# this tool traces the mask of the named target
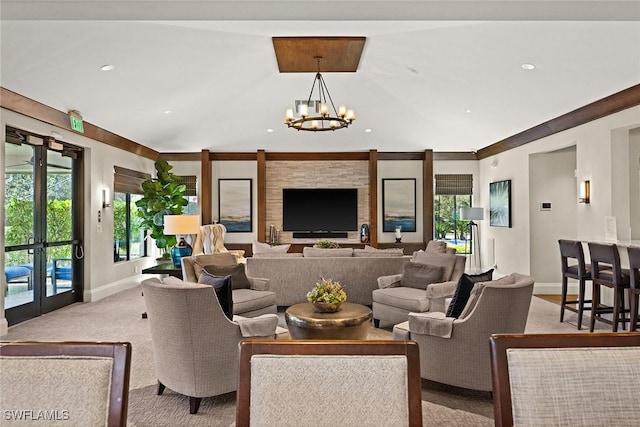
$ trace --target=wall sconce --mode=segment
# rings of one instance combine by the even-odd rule
[[[102,205],[103,209],[110,207],[111,207],[111,203],[110,194],[109,188],[103,188],[102,191]]]
[[[579,195],[578,202],[581,203],[590,203],[590,183],[589,179],[584,181],[580,182]]]

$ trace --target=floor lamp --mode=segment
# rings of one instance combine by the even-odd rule
[[[477,251],[473,250],[474,248],[472,247],[473,252],[473,256],[472,260],[476,270],[481,268],[481,258],[480,249],[481,245],[479,243],[476,245],[476,241],[479,235],[478,224],[473,221],[484,220],[484,209],[480,207],[468,207],[466,208],[460,208],[460,220],[469,220],[470,234],[473,246],[478,246],[477,247]],[[476,238],[473,237],[473,227],[476,227]],[[479,262],[476,262],[476,251],[478,258]]]

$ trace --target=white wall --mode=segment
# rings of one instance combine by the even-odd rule
[[[377,188],[378,211],[376,212],[378,220],[378,242],[383,243],[395,242],[394,232],[383,232],[382,195],[382,179],[389,178],[416,178],[416,232],[410,232],[402,231],[402,242],[410,243],[423,241],[423,214],[422,209],[424,197],[423,182],[422,161],[409,161],[379,160],[377,166],[378,181]]]
[[[154,170],[152,161],[131,153],[103,144],[80,135],[1,108],[0,125],[0,134],[5,141],[6,125],[48,137],[54,131],[62,135],[61,140],[85,148],[85,170],[84,177],[85,183],[84,204],[85,216],[84,227],[85,239],[84,244],[85,252],[84,275],[84,301],[94,301],[126,288],[137,285],[138,281],[134,275],[154,262],[152,257],[117,263],[113,263],[113,212],[111,208],[102,209],[102,189],[107,186],[113,196],[113,166],[116,165],[152,174]],[[4,179],[0,193],[0,227],[2,231],[2,241],[4,249]],[[3,314],[0,320],[0,335],[5,334],[6,319],[4,317],[4,298],[0,298],[0,310]],[[98,214],[100,210],[102,219],[102,233],[98,232]],[[0,163],[0,168],[4,169],[4,154]],[[2,251],[0,261],[4,266],[4,251]],[[6,285],[2,283],[2,296]]]
[[[252,232],[248,233],[227,233],[225,237],[225,242],[230,243],[250,243],[257,240],[257,161],[212,161],[212,192],[211,196],[212,204],[212,217],[216,222],[219,218],[218,189],[218,179],[223,178],[241,178],[252,179]]]
[[[530,243],[530,274],[536,278],[537,285],[544,283],[561,283],[561,274],[558,244],[558,238],[575,239],[577,235],[577,227],[575,221],[577,213],[577,184],[575,176],[576,162],[576,146],[547,153],[533,154],[529,156],[530,169],[529,173]],[[540,205],[543,201],[551,203],[551,210],[541,210]]]
[[[640,213],[640,186],[640,128],[630,130],[629,149],[629,209],[630,213],[637,213],[630,215],[630,240],[640,240]]]
[[[530,274],[530,235],[536,231],[530,228],[529,173],[529,155],[551,151],[574,145],[576,146],[577,181],[589,179],[591,183],[591,204],[576,204],[577,211],[574,219],[577,229],[576,238],[586,240],[604,240],[604,218],[624,208],[625,201],[628,205],[628,195],[624,200],[612,199],[612,139],[617,130],[628,135],[628,130],[640,126],[640,107],[635,107],[623,111],[499,154],[480,161],[481,200],[485,207],[489,205],[489,183],[497,180],[512,179],[512,210],[513,228],[489,227],[488,220],[479,225],[486,240],[494,238],[496,262],[499,272],[506,274],[513,272]],[[619,223],[618,230],[629,228],[629,224]],[[483,250],[483,257],[488,256],[488,251]],[[497,162],[496,168],[490,167],[493,162]]]

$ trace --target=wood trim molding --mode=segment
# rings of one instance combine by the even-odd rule
[[[210,152],[210,161],[256,161],[258,156],[257,153],[227,152]]]
[[[432,150],[425,150],[423,162],[423,241],[428,242],[433,239],[434,221],[433,212],[434,204],[433,200],[434,186],[434,181],[433,166],[434,154]]]
[[[258,150],[257,155],[257,206],[257,240],[260,242],[266,242],[266,203],[266,154],[264,150]]]
[[[64,129],[103,143],[155,161],[159,156],[159,152],[116,134],[85,121],[84,124],[84,133],[79,133],[72,130],[70,125],[69,116],[64,112],[55,109],[46,105],[4,88],[0,88],[0,106],[6,109]]]
[[[424,156],[423,152],[378,152],[378,160],[384,161],[385,160],[402,160],[406,161],[411,160],[415,160],[419,161],[423,160]]]
[[[276,152],[270,153],[266,152],[266,161],[348,161],[369,161],[369,152],[285,152]]]
[[[209,150],[202,150],[201,155],[201,182],[200,189],[201,211],[201,220],[203,225],[212,223],[212,180],[212,165],[209,159],[210,155]]]
[[[376,246],[378,241],[378,196],[377,198],[378,190],[378,171],[377,167],[378,159],[378,154],[377,150],[370,150],[369,155],[369,221],[370,243],[371,245]]]
[[[169,162],[174,161],[201,161],[201,153],[196,152],[186,153],[179,153],[165,152],[159,154],[159,159],[165,160]]]
[[[563,131],[624,110],[636,106],[640,105],[640,84],[626,89],[555,118],[514,135],[486,147],[477,152],[477,159],[483,159]]]
[[[452,161],[461,160],[465,161],[472,160],[478,160],[477,153],[473,152],[434,152],[433,155],[434,161],[449,161],[454,160]]]

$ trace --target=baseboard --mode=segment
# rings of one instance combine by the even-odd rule
[[[533,294],[556,295],[561,295],[561,283],[535,283],[534,286]],[[578,283],[568,283],[568,294],[578,294]]]
[[[0,337],[6,336],[8,333],[8,322],[6,318],[0,318]]]
[[[94,302],[119,292],[139,285],[143,275],[138,275],[107,284],[96,288],[85,290],[83,294],[84,302]]]

